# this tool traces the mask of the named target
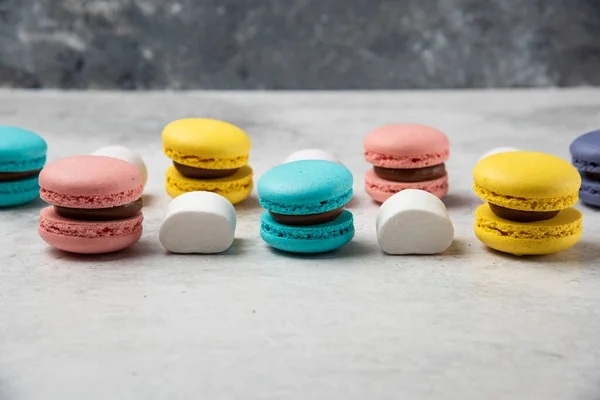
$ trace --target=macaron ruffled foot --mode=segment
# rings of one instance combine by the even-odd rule
[[[61,159],[48,164],[40,173],[41,198],[52,205],[41,210],[38,231],[41,238],[50,245],[61,250],[83,254],[100,254],[122,250],[136,243],[142,235],[142,176],[133,164],[112,157],[94,156],[79,156]]]
[[[451,246],[454,236],[454,229],[444,204],[437,196],[425,191],[410,189],[406,189],[394,195],[386,200],[379,209],[376,221],[377,240],[382,250],[386,253],[394,255],[417,254],[434,254],[441,253]]]
[[[345,245],[351,241],[354,235],[354,226],[352,213],[343,209],[352,197],[352,175],[348,169],[339,163],[321,160],[308,160],[283,164],[270,170],[261,177],[257,185],[260,205],[267,210],[261,217],[260,235],[267,244],[279,250],[297,253],[319,253],[334,250]]]
[[[168,206],[166,215],[159,230],[159,239],[164,248],[169,252],[186,254],[193,253],[206,254],[219,253],[228,249],[233,243],[237,219],[234,207],[231,202],[221,196],[211,192],[191,192],[182,194],[171,201]]]
[[[485,158],[476,165],[474,171],[474,191],[481,199],[488,202],[477,209],[475,215],[476,219],[474,229],[476,236],[486,245],[496,250],[516,255],[540,255],[549,254],[564,250],[576,244],[582,236],[582,214],[572,207],[577,201],[581,179],[575,168],[560,158],[542,153],[517,151],[497,154]]]
[[[237,204],[249,196],[253,188],[253,170],[247,165],[251,146],[250,139],[242,130],[235,126],[224,122],[210,119],[190,118],[175,121],[166,126],[162,134],[162,139],[164,152],[174,163],[166,172],[166,190],[169,195],[174,198],[185,193],[197,191],[210,191],[225,197],[233,204]]]
[[[27,203],[39,197],[38,176],[46,161],[47,144],[39,135],[24,129],[8,126],[0,126],[0,207],[6,207],[19,205]]]
[[[382,127],[370,132],[366,137],[364,143],[364,154],[366,161],[373,165],[372,169],[368,171],[365,177],[365,188],[368,194],[376,201],[382,203],[394,194],[406,189],[414,189],[423,190],[433,194],[439,198],[444,197],[448,191],[448,176],[446,171],[445,164],[449,156],[449,142],[447,137],[437,129],[421,125],[407,124],[397,124]]]

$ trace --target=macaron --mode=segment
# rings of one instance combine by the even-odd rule
[[[142,234],[142,201],[143,181],[139,170],[132,164],[116,158],[90,155],[60,159],[49,164],[42,170],[39,177],[41,198],[52,206],[41,209],[38,231],[42,239],[53,247],[69,252],[85,254],[101,254],[125,249],[138,241]]]
[[[383,203],[378,211],[376,222],[377,239],[380,247],[385,253],[393,255],[416,254],[434,254],[441,253],[451,246],[454,236],[454,228],[444,204],[438,197],[426,191],[411,189],[405,189],[389,198]]]
[[[101,148],[95,151],[92,155],[96,155],[116,158],[130,163],[137,167],[142,177],[142,183],[144,187],[146,185],[148,176],[147,169],[146,165],[143,159],[138,153],[131,149],[123,146],[117,145],[112,145]]]
[[[267,210],[261,217],[260,235],[265,242],[276,249],[297,253],[317,253],[331,251],[343,246],[351,241],[354,235],[353,214],[343,208],[352,198],[353,177],[349,170],[341,164],[323,160],[306,160],[282,164],[266,172],[260,179],[257,186],[260,205]]]
[[[187,254],[192,253],[208,254],[224,252],[233,244],[237,219],[234,207],[231,202],[221,196],[211,192],[189,192],[177,197],[169,203],[166,214],[159,231],[159,239],[164,248],[170,252]]]
[[[338,157],[327,151],[319,149],[302,149],[294,152],[287,157],[283,162],[286,163],[297,161],[306,160],[324,160],[341,163]]]
[[[163,149],[165,154],[173,161],[173,165],[169,167],[166,173],[166,191],[172,198],[188,192],[199,191],[210,191],[225,197],[233,204],[237,204],[249,196],[253,188],[253,170],[247,165],[251,146],[250,138],[239,128],[231,124],[217,120],[196,118],[188,118],[175,121],[166,126],[162,134]]]
[[[365,177],[365,187],[368,194],[376,201],[382,203],[394,194],[406,189],[417,189],[429,192],[440,198],[444,197],[448,191],[448,178],[445,163],[449,157],[449,141],[445,134],[434,128],[426,126],[413,124],[395,124],[381,127],[369,133],[364,140],[364,154],[366,161],[374,166],[368,171]]]
[[[579,172],[582,179],[582,183],[579,192],[579,198],[585,203],[594,206],[600,206],[600,130],[596,130],[585,134],[574,140],[570,146],[570,151],[572,158],[572,163]]]
[[[557,157],[542,153],[523,151],[496,154],[485,158],[476,165],[473,172],[474,180],[474,190],[477,196],[487,202],[477,209],[475,215],[476,219],[474,229],[476,236],[486,245],[499,251],[516,255],[538,255],[549,254],[564,250],[576,244],[582,236],[582,214],[572,206],[577,202],[581,179],[576,169],[567,162]]]
[[[31,131],[11,126],[0,126],[0,207],[14,206],[27,203],[39,197],[38,176],[46,161],[47,144],[43,138]]]

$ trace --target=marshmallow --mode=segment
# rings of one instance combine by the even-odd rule
[[[340,163],[341,165],[341,161],[334,155],[326,151],[319,149],[304,149],[295,152],[289,155],[285,160],[283,164],[296,161],[307,160],[323,160]]]
[[[166,214],[159,231],[159,240],[166,250],[175,253],[199,253],[204,254],[219,253],[228,249],[233,243],[237,219],[233,205],[225,198],[215,193],[209,192],[188,192],[173,199],[168,205]]]
[[[129,148],[117,145],[104,147],[95,151],[92,155],[106,156],[123,160],[132,164],[136,166],[142,176],[142,183],[144,187],[147,182],[148,177],[147,170],[145,163],[140,155]]]
[[[425,191],[412,189],[406,189],[397,193],[385,201],[380,208],[376,220],[377,238],[380,246],[384,252],[395,255],[406,254],[436,254],[445,251],[452,243],[454,236],[454,229],[444,204],[438,197]]]
[[[479,158],[478,162],[489,156],[501,153],[517,151],[519,151],[519,149],[513,147],[507,146],[503,147],[501,147],[495,148],[489,151],[484,154]]]

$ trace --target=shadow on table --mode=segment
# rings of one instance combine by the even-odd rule
[[[338,249],[323,253],[292,253],[283,251],[269,247],[270,251],[275,255],[296,259],[319,260],[335,259],[354,258],[359,258],[371,255],[379,250],[376,245],[371,245],[358,241],[353,241]]]
[[[219,253],[208,254],[198,253],[173,253],[161,248],[162,250],[162,254],[168,257],[208,257],[213,258],[232,256],[239,256],[245,253],[249,245],[250,240],[246,239],[239,238],[235,238],[232,244],[226,251]]]
[[[105,262],[124,261],[132,259],[140,259],[154,256],[160,254],[163,250],[163,249],[158,242],[142,238],[140,241],[128,248],[120,251],[104,254],[79,254],[67,252],[53,248],[49,248],[49,252],[54,258],[72,262],[76,262],[87,263],[91,261],[96,262]]]
[[[497,257],[503,258],[507,260],[525,262],[529,262],[537,264],[545,263],[549,264],[554,263],[569,263],[579,267],[583,264],[587,267],[600,268],[600,245],[596,243],[587,241],[580,241],[574,246],[566,250],[552,254],[535,256],[518,256],[501,252],[485,246],[487,251]]]

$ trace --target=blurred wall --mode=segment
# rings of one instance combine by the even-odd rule
[[[600,0],[217,0],[0,0],[0,86],[35,88],[45,87],[127,89],[377,89],[600,85]]]

